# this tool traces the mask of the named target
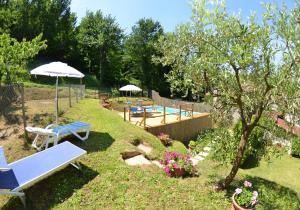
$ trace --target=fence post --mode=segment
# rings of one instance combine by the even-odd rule
[[[76,103],[78,103],[78,88],[76,88],[76,94],[75,92],[76,98]]]
[[[124,121],[126,121],[126,107],[124,107]]]
[[[143,125],[144,129],[146,129],[146,108],[144,108],[144,110],[143,115],[144,113],[143,118],[144,118]]]
[[[131,122],[131,106],[129,106],[128,113],[129,113],[129,117],[128,118],[129,122]]]
[[[163,114],[163,124],[166,124],[166,107],[164,105],[163,110],[164,113]]]
[[[181,105],[179,105],[179,118],[178,118],[180,122],[181,120]]]
[[[82,78],[80,78],[80,99],[84,98],[83,97],[82,83]]]
[[[194,106],[194,104],[192,104],[192,107],[191,116],[193,119]]]
[[[71,104],[71,86],[70,83],[68,88],[69,90],[69,107],[73,106]]]
[[[25,109],[25,105],[24,90],[24,86],[23,84],[19,87],[21,87],[21,93],[22,109],[22,116],[23,120],[24,132],[25,139],[28,140],[28,134],[26,129],[27,125],[26,120]]]

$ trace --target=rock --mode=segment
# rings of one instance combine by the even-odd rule
[[[161,165],[159,161],[155,160],[153,161],[152,162],[152,163],[160,168],[164,168],[163,167],[162,163]]]
[[[197,155],[194,157],[192,158],[199,160],[197,161],[201,161],[205,159],[205,158],[199,155]]]
[[[125,163],[132,166],[143,165],[151,165],[151,162],[142,155],[138,155],[138,156],[133,157],[125,160]]]
[[[136,147],[147,154],[150,154],[152,150],[152,147],[144,145],[145,144],[140,144]]]
[[[208,156],[209,153],[207,152],[200,152],[198,155],[205,157]]]
[[[124,160],[130,158],[140,155],[141,155],[141,152],[135,151],[126,151],[121,153],[122,157]]]
[[[195,158],[191,158],[190,160],[191,160],[193,166],[196,166],[198,164],[199,160]]]

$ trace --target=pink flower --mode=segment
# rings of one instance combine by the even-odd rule
[[[256,198],[255,200],[251,200],[251,205],[254,206],[255,206],[257,202]]]
[[[240,194],[242,191],[242,189],[241,188],[237,188],[235,191],[236,194]]]
[[[244,184],[245,187],[252,187],[252,183],[248,181],[245,181]]]
[[[258,192],[257,191],[253,191],[253,197],[256,199],[258,196]]]

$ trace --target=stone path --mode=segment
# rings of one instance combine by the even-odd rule
[[[125,163],[129,165],[134,166],[149,165],[153,164],[160,168],[164,168],[163,167],[158,160],[155,160],[151,161],[145,158],[143,154],[139,154],[135,156],[127,159],[125,159]],[[195,156],[191,157],[192,164],[195,166],[197,165],[199,161],[203,161],[209,154],[209,152],[211,149],[211,148],[207,146],[208,147],[204,147],[202,152],[201,152]],[[138,145],[137,148],[147,154],[151,153],[151,152],[153,148],[149,146],[145,145],[141,143],[141,144]]]
[[[131,158],[125,160],[125,164],[126,162],[127,164],[132,166],[143,165],[151,165],[152,163],[142,155],[139,155],[135,156]]]
[[[209,147],[204,147],[203,151],[196,155],[197,156],[191,157],[192,164],[195,166],[197,165],[199,161],[203,161],[205,158],[206,157],[209,155],[209,151],[212,149]]]

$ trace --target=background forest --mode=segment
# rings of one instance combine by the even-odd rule
[[[39,65],[53,61],[60,61],[65,62],[90,76],[85,78],[93,78],[96,85],[103,87],[119,87],[125,84],[131,83],[139,86],[145,90],[158,90],[163,96],[169,96],[169,84],[167,83],[164,75],[170,71],[169,67],[164,66],[152,62],[152,56],[159,56],[159,53],[155,46],[160,36],[165,33],[160,23],[151,19],[144,18],[137,21],[130,34],[126,34],[116,21],[111,15],[105,15],[99,10],[95,12],[91,12],[87,11],[86,15],[78,24],[76,14],[71,12],[70,8],[71,0],[55,0],[51,1],[45,0],[0,0],[0,35],[4,34],[9,35],[12,40],[19,42],[27,40],[31,40],[38,37],[39,41],[44,41],[43,45],[38,46],[41,51],[27,64],[25,69],[29,70]],[[8,70],[0,75],[2,82],[14,82]],[[21,79],[28,79],[28,76]]]

